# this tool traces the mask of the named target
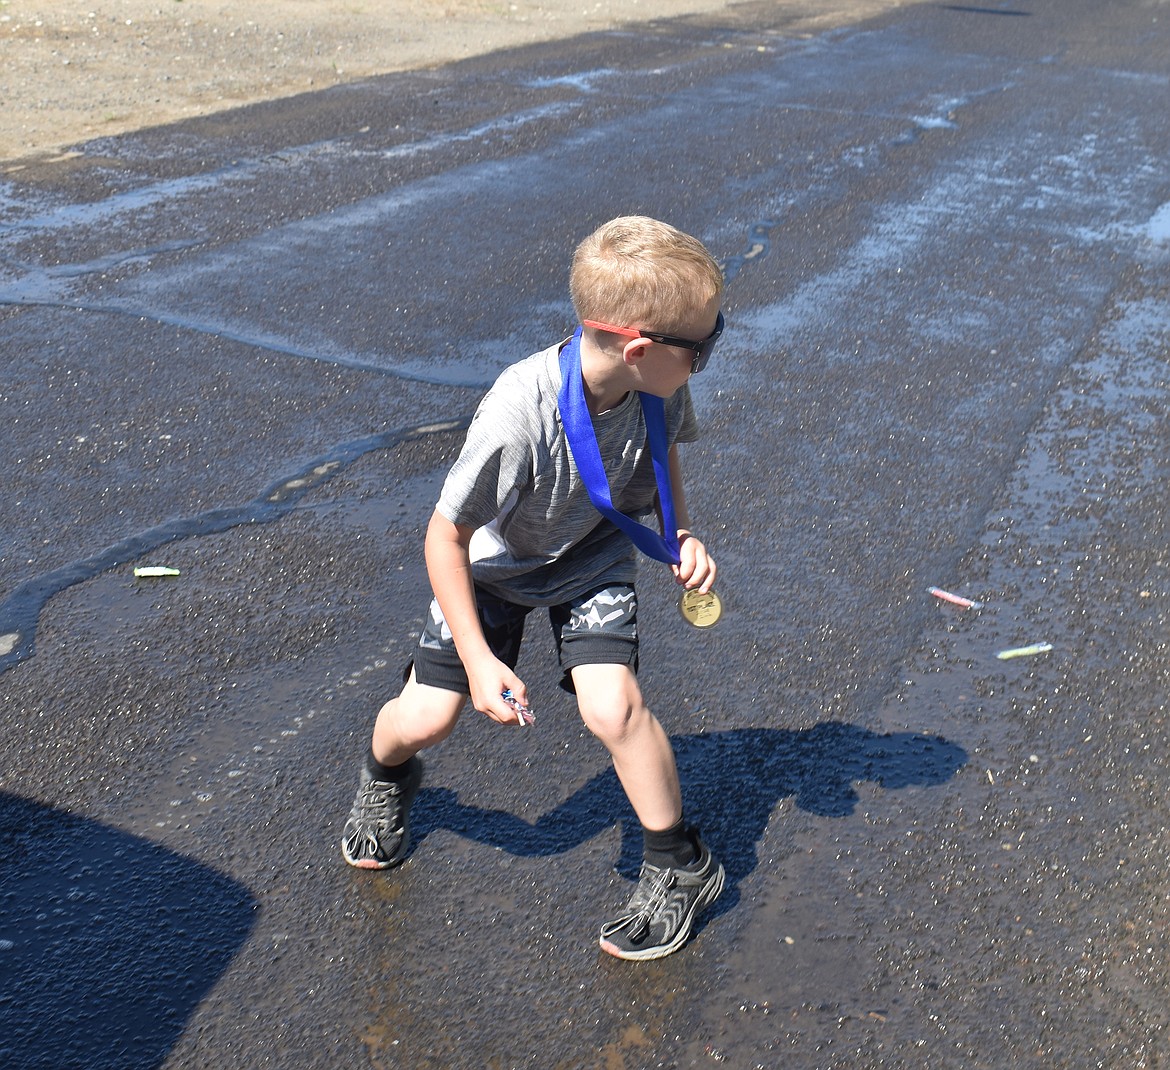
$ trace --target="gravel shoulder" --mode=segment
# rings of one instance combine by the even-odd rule
[[[898,7],[915,0],[786,0],[733,4],[710,0],[392,0],[374,4],[351,0],[266,0],[262,5],[199,0],[0,0],[0,174],[17,172],[32,162],[46,162],[69,155],[87,140],[176,121],[260,101],[272,100],[393,71],[437,65],[498,50],[666,18],[705,17],[736,21],[763,9],[782,15],[789,32],[812,32]]]

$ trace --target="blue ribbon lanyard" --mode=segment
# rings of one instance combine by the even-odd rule
[[[645,555],[668,564],[680,564],[680,556],[670,478],[664,404],[663,398],[639,392],[658,490],[660,508],[666,537],[617,510],[613,505],[610,489],[584,393],[581,365],[580,346],[582,331],[580,326],[560,354],[562,382],[558,397],[561,418],[571,453],[589,497],[599,512],[627,535]]]

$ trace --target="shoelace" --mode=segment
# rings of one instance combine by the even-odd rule
[[[652,881],[647,884],[641,881],[629,906],[629,912],[618,919],[609,927],[611,933],[629,925],[629,938],[634,942],[638,942],[645,937],[653,920],[666,905],[671,891],[675,884],[672,871],[668,869],[658,869]]]
[[[386,821],[385,807],[389,800],[398,796],[401,792],[401,786],[393,782],[371,781],[363,785],[361,797],[359,818],[354,829],[349,838],[349,848],[354,855],[366,854],[374,857],[380,848],[376,827]],[[391,830],[401,834],[401,828]]]
[[[401,793],[401,785],[392,782],[376,781],[371,781],[363,787],[361,803],[361,819],[374,823],[378,823],[385,820],[386,816],[383,810],[392,799],[396,799]],[[376,810],[372,815],[368,810]]]

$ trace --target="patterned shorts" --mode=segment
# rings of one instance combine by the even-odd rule
[[[569,670],[585,664],[619,664],[638,669],[637,598],[633,585],[615,584],[591,591],[575,601],[550,607],[548,611],[562,673],[561,686],[572,694],[574,690]],[[468,695],[468,679],[437,601],[432,599],[426,623],[411,664],[418,682]],[[519,656],[526,618],[533,608],[509,602],[476,587],[477,608],[486,639],[495,656],[514,669]]]

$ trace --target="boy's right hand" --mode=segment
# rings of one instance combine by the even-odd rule
[[[476,709],[498,723],[514,725],[523,723],[517,710],[503,698],[504,691],[510,691],[514,699],[523,706],[528,707],[526,686],[508,666],[493,656],[466,666],[472,703]]]

